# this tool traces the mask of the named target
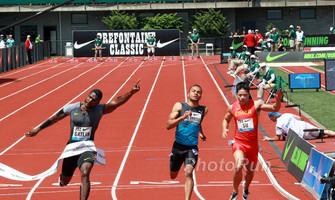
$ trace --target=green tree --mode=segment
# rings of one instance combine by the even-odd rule
[[[193,21],[189,23],[192,25],[192,29],[197,29],[199,33],[200,33],[202,37],[212,37],[223,36],[227,34],[231,26],[226,17],[224,16],[223,15],[221,11],[215,11],[214,9],[210,9],[207,11],[202,11],[193,16]]]
[[[144,26],[142,29],[146,30],[153,29],[178,29],[182,32],[181,28],[182,30],[183,23],[182,18],[177,16],[177,13],[173,13],[169,14],[158,14],[153,17],[147,17],[143,19]]]
[[[108,16],[103,17],[102,22],[106,24],[109,28],[111,30],[121,30],[138,29],[140,24],[139,20],[135,15],[134,13],[130,15],[131,14],[126,13],[126,11],[111,11],[110,15]]]

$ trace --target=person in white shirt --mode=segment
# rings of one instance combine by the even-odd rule
[[[306,129],[321,129],[317,127],[310,124],[306,122],[300,117],[296,115],[294,115],[290,113],[286,113],[282,114],[277,112],[269,112],[268,115],[271,120],[275,122],[277,122],[276,125],[276,136],[271,138],[271,137],[264,136],[262,140],[269,141],[284,140],[287,136],[289,129],[291,129],[296,133],[302,138],[306,140],[315,139],[319,136],[320,132],[321,131],[303,131]],[[328,136],[335,136],[335,132],[330,130],[324,130],[324,134]]]
[[[304,40],[305,38],[304,31],[302,31],[300,26],[297,26],[296,37],[296,43],[295,41],[296,47],[296,51],[303,51],[304,47]]]

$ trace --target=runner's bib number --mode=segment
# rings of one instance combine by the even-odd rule
[[[73,133],[72,140],[77,141],[86,141],[90,139],[92,130],[92,127],[79,127],[75,126],[73,129]]]
[[[240,132],[254,131],[254,128],[253,119],[251,118],[247,119],[245,119],[237,120],[238,130]]]

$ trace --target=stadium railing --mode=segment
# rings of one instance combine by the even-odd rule
[[[0,73],[8,71],[19,68],[23,66],[28,65],[27,57],[27,53],[25,47],[25,45],[18,45],[20,46],[9,47],[0,49]],[[37,43],[33,43],[33,63],[36,62],[43,60],[50,57],[50,42],[46,41],[46,42]]]

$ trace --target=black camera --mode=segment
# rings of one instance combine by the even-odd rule
[[[333,177],[329,177],[321,176],[320,182],[322,183],[320,184],[331,184],[329,185],[334,186],[335,184],[335,178]]]

